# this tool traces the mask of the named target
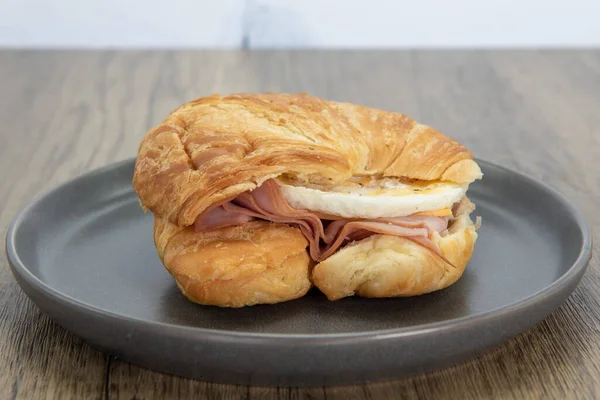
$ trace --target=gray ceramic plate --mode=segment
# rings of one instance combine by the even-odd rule
[[[590,257],[591,235],[581,215],[562,195],[544,185],[512,171],[481,161],[485,179],[472,185],[469,193],[484,221],[473,257],[462,279],[446,290],[414,298],[398,299],[372,299],[348,298],[331,303],[315,289],[302,299],[280,304],[236,309],[224,309],[195,305],[184,299],[156,256],[152,238],[152,214],[143,215],[131,185],[133,159],[83,176],[61,186],[33,202],[16,217],[7,235],[7,253],[14,275],[26,294],[54,320],[90,343],[122,359],[158,371],[218,382],[260,385],[330,385],[389,379],[455,364],[494,347],[542,320],[561,304],[573,290],[583,274]]]

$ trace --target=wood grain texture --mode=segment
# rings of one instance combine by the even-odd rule
[[[330,99],[354,102],[404,113],[433,126],[464,143],[478,157],[517,169],[556,187],[580,205],[596,236],[600,231],[600,167],[600,51],[547,52],[459,52],[451,51],[405,52],[34,52],[4,51],[0,55],[0,233],[4,238],[11,218],[33,196],[65,180],[105,164],[134,156],[139,142],[147,129],[161,120],[166,113],[187,100],[216,92],[265,91],[303,91]],[[109,357],[93,349],[43,316],[20,290],[9,271],[5,253],[0,253],[0,398],[111,398],[331,399],[386,398],[426,399],[435,398],[492,398],[515,399],[538,398],[600,398],[600,244],[596,243],[591,264],[579,287],[560,309],[533,329],[473,361],[433,373],[390,382],[344,387],[300,389],[239,387],[195,381],[155,373]]]

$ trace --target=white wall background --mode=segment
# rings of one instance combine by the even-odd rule
[[[162,48],[166,47],[255,48],[407,47],[515,47],[600,46],[600,0],[352,0],[0,0],[0,47],[25,47]]]

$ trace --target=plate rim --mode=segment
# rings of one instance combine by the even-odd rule
[[[384,338],[391,339],[423,335],[433,331],[438,333],[451,331],[475,323],[484,323],[524,309],[533,309],[546,302],[574,281],[581,279],[586,270],[592,255],[593,238],[590,227],[580,209],[561,192],[552,186],[529,175],[495,163],[475,158],[478,164],[501,170],[507,173],[516,175],[528,183],[548,192],[558,200],[568,213],[572,215],[582,235],[582,244],[577,258],[571,265],[566,272],[547,286],[512,304],[501,306],[485,312],[437,322],[427,323],[406,327],[382,329],[369,331],[337,333],[301,333],[296,334],[282,333],[242,332],[181,325],[174,323],[150,321],[145,319],[124,315],[88,304],[54,288],[35,276],[22,261],[16,248],[16,233],[31,209],[51,195],[83,180],[90,179],[107,171],[122,168],[126,165],[134,165],[137,157],[130,157],[81,174],[42,192],[34,197],[23,207],[19,210],[9,225],[5,242],[7,258],[14,277],[22,279],[42,296],[48,297],[67,308],[75,308],[96,318],[110,319],[120,324],[127,324],[160,332],[167,332],[175,336],[198,336],[205,340],[214,340],[222,342],[242,339],[247,342],[275,341],[281,344],[290,344],[309,343],[313,345],[328,345],[331,341],[350,340],[356,344]],[[17,278],[19,286],[24,289]]]

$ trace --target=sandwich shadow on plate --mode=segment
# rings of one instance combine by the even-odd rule
[[[446,289],[417,297],[376,299],[349,297],[335,301],[329,301],[318,289],[313,288],[302,298],[272,305],[258,305],[241,308],[223,308],[192,303],[184,297],[174,283],[163,292],[158,313],[163,314],[160,319],[176,324],[221,330],[242,332],[296,334],[347,333],[413,326],[455,318],[469,313],[469,288],[475,285],[476,276],[466,271],[460,281]]]

